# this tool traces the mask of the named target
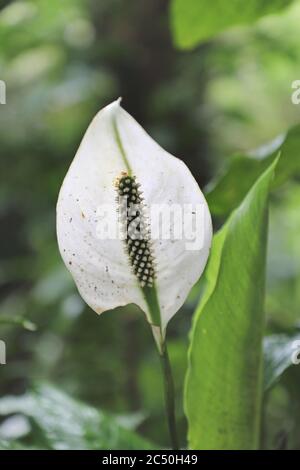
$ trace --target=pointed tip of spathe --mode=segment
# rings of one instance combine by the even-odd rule
[[[97,121],[99,119],[105,116],[107,117],[111,116],[112,118],[118,110],[119,110],[121,106],[120,105],[122,98],[123,97],[119,97],[119,98],[110,103],[98,111],[98,112],[94,117],[93,122]]]
[[[122,97],[119,97],[119,98],[107,105],[103,110],[111,111],[113,112],[120,108],[122,99]]]
[[[107,106],[106,107],[106,108],[110,108],[112,109],[117,108],[121,105],[122,97],[119,97],[119,98],[112,102]]]

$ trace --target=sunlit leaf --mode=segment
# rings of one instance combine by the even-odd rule
[[[191,48],[202,42],[235,25],[250,24],[263,16],[274,13],[291,4],[293,0],[274,0],[270,1],[252,0],[231,0],[230,2],[225,0],[217,0],[213,1],[207,0],[172,0],[171,9],[171,20],[174,40],[177,46],[181,48]]]

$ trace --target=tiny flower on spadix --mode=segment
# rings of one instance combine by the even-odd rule
[[[158,343],[163,341],[167,324],[184,302],[191,288],[199,278],[207,262],[212,236],[211,218],[205,199],[192,175],[184,163],[163,150],[121,106],[119,100],[107,106],[98,113],[89,126],[61,187],[57,207],[57,233],[60,251],[67,267],[71,273],[82,297],[95,312],[99,313],[132,303],[138,305],[145,313]],[[116,219],[124,236],[99,236],[104,212],[106,212],[105,223],[114,226]],[[192,244],[189,230],[195,225],[196,237],[201,231],[201,243]],[[163,216],[167,219],[172,236],[166,236],[165,229],[160,230]],[[154,217],[154,209],[163,208],[162,217]],[[185,220],[187,226],[181,233],[177,225],[183,225]],[[170,207],[170,214],[165,214]],[[130,214],[131,206],[135,208]],[[174,236],[175,231],[181,235]]]

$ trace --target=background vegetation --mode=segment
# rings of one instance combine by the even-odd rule
[[[300,337],[300,248],[299,244],[300,166],[300,107],[291,103],[291,83],[300,77],[300,57],[299,36],[300,2],[274,1],[272,11],[249,13],[238,20],[228,13],[222,24],[215,25],[214,16],[189,9],[197,2],[176,0],[171,5],[164,1],[78,0],[0,1],[0,79],[7,83],[7,105],[0,105],[1,180],[0,199],[1,238],[0,245],[0,338],[7,342],[7,366],[0,366],[0,439],[2,447],[65,448],[138,448],[168,446],[159,363],[149,328],[136,307],[130,306],[104,314],[100,318],[85,306],[59,256],[55,233],[55,205],[60,185],[88,124],[98,110],[119,96],[123,96],[123,105],[165,149],[184,160],[207,195],[216,229],[220,227],[281,148],[282,159],[278,165],[271,203],[267,272],[265,350],[267,391],[264,395],[262,448],[300,448],[300,366],[290,366],[291,342]],[[181,444],[186,447],[187,425],[183,410],[183,387],[187,364],[188,337],[192,316],[204,286],[200,284],[193,289],[187,302],[169,325],[169,348],[174,370]],[[223,1],[215,4],[215,18],[219,17]],[[200,18],[202,23],[188,27],[192,18]],[[254,22],[264,13],[277,13]],[[239,281],[238,268],[232,275]]]

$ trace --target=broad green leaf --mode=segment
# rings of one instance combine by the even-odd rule
[[[264,386],[265,390],[271,388],[280,377],[288,368],[294,364],[294,361],[299,359],[300,345],[300,333],[292,335],[282,334],[275,334],[268,336],[264,339]]]
[[[275,146],[275,150],[273,145],[262,152],[260,151],[252,155],[234,155],[229,162],[222,175],[210,184],[206,192],[206,198],[211,212],[217,216],[225,216],[238,206],[256,180],[275,158],[280,149],[281,155],[273,185],[277,187],[284,183],[289,177],[300,175],[300,158],[298,158],[300,151],[300,126],[298,125],[289,131],[285,137],[276,139]]]
[[[0,400],[0,415],[6,415],[14,413],[21,413],[30,418],[38,425],[49,448],[58,450],[69,449],[74,450],[81,449],[94,450],[109,449],[126,449],[130,450],[141,449],[149,449],[153,448],[150,443],[128,430],[119,425],[118,422],[111,417],[85,404],[79,402],[62,392],[50,386],[44,385],[37,387],[35,391],[20,397],[5,397]]]
[[[262,16],[274,13],[291,4],[293,0],[274,0],[270,1],[254,0],[230,0],[215,0],[214,2],[210,0],[172,0],[171,7],[171,23],[175,44],[181,48],[191,48],[202,42],[235,25],[251,24]]]
[[[185,395],[185,407],[189,425],[188,441],[191,449],[254,449],[258,447],[262,385],[262,342],[264,326],[264,313],[263,313],[268,216],[268,197],[276,160],[257,181],[239,207],[231,216],[226,224],[214,238],[212,252],[207,271],[207,281],[206,290],[195,315],[192,331]]]

